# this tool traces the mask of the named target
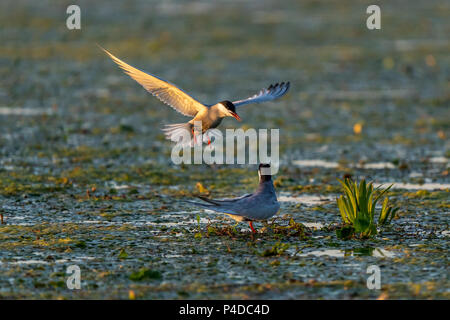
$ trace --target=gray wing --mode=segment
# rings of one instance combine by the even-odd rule
[[[202,201],[203,200],[209,203],[202,206],[215,211],[232,214],[239,216],[247,217],[249,216],[245,213],[249,207],[251,208],[257,205],[257,199],[254,199],[254,194],[247,194],[237,198],[230,199],[214,200],[201,197]]]
[[[247,198],[253,195],[254,194],[246,194],[242,196],[234,198],[227,198],[218,200],[214,199],[210,199],[202,196],[197,197],[204,201],[210,203],[217,205],[225,204],[234,203],[245,198]]]
[[[228,200],[213,200],[205,198],[200,198],[208,203],[202,203],[191,201],[187,201],[192,204],[193,204],[218,212],[242,217],[248,220],[253,220],[266,219],[269,217],[274,215],[279,209],[279,203],[261,194],[250,194],[242,197]]]
[[[219,200],[213,199],[209,199],[201,196],[197,197],[206,202],[207,203],[202,203],[194,201],[188,200],[184,200],[187,202],[199,206],[212,210],[219,212],[237,215],[242,216],[239,212],[239,208],[241,205],[243,200],[253,196],[253,194],[247,194],[240,197],[229,199],[223,199]]]
[[[236,107],[248,104],[255,103],[259,103],[274,100],[284,95],[288,90],[290,86],[290,82],[282,82],[274,85],[270,85],[267,89],[263,89],[257,94],[249,98],[233,102]]]
[[[190,116],[194,117],[198,112],[206,107],[201,103],[196,100],[174,85],[158,77],[135,68],[122,61],[103,48],[99,46],[124,72],[141,85],[154,96],[155,96],[164,103],[170,106],[179,112],[186,116]]]

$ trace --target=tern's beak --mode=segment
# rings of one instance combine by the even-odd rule
[[[241,118],[234,112],[230,111],[231,116],[238,120],[239,121],[241,121]]]

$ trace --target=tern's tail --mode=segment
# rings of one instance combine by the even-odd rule
[[[198,196],[198,198],[204,201],[209,203],[210,204],[216,205],[220,205],[219,203],[214,200],[201,196]]]
[[[189,123],[179,123],[177,124],[170,124],[165,126],[162,130],[164,131],[166,138],[170,140],[175,142],[179,142],[182,140],[190,141],[192,137],[192,133],[193,125]]]
[[[215,207],[214,206],[213,204],[206,203],[202,203],[190,200],[184,200],[184,202],[185,202],[196,205],[202,207],[210,209],[211,207]]]
[[[209,199],[202,197],[198,197],[207,202],[209,203],[202,203],[190,200],[185,200],[183,201],[197,206],[198,206],[224,214],[230,217],[236,221],[247,221],[246,217],[234,212],[233,210],[229,209],[225,209],[221,206],[219,204],[215,203]]]
[[[163,130],[167,139],[177,143],[182,146],[188,145],[192,147],[196,145],[202,145],[203,142],[210,141],[210,135],[208,135],[209,130],[207,133],[203,134],[199,131],[195,130],[194,125],[188,122],[189,123],[182,123],[166,125],[162,130]]]
[[[167,139],[177,143],[178,145],[183,146],[187,146],[192,147],[197,144],[201,145],[202,141],[201,134],[200,135],[196,133],[195,136],[193,130],[194,126],[190,123],[180,123],[178,124],[173,124],[167,125],[162,129],[164,132]]]

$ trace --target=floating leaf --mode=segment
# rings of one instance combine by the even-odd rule
[[[201,239],[202,238],[202,234],[199,232],[195,234],[194,237],[196,239]]]
[[[129,256],[128,255],[124,249],[121,249],[121,250],[118,255],[118,258],[121,259],[125,259]]]
[[[130,274],[129,279],[135,281],[140,281],[148,279],[153,280],[161,279],[162,277],[161,273],[158,271],[145,268],[141,268],[139,271],[133,272],[134,273]]]

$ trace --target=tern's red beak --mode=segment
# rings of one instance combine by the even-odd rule
[[[241,121],[241,118],[234,112],[230,112],[233,117],[239,121]]]

